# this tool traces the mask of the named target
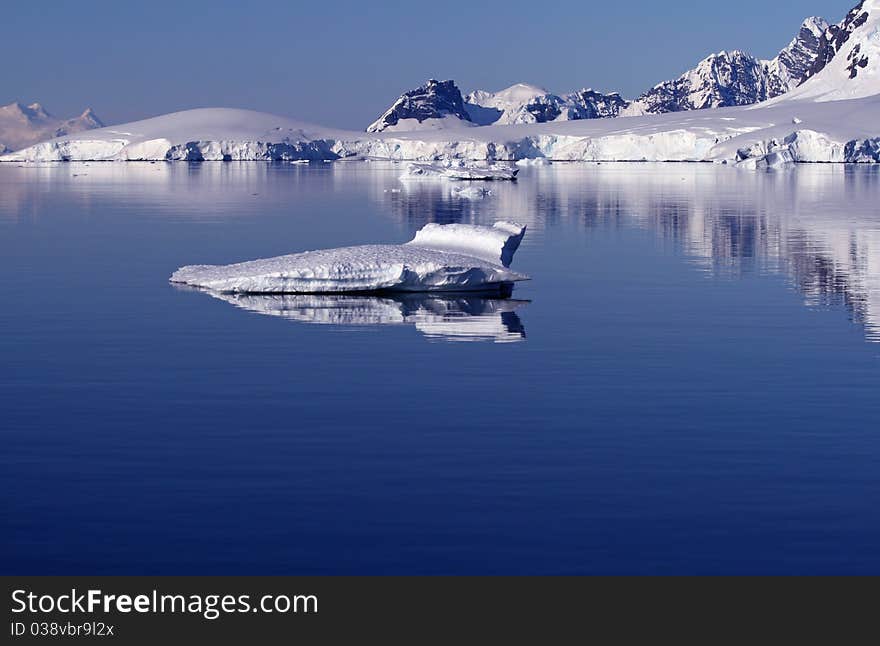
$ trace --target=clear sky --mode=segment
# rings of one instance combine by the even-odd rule
[[[187,108],[211,106],[242,107],[277,113],[326,125],[363,129],[403,91],[422,84],[427,78],[454,79],[464,93],[476,88],[497,90],[517,82],[530,82],[561,93],[587,86],[632,97],[662,80],[675,77],[715,50],[739,49],[770,58],[794,36],[803,18],[819,14],[836,23],[858,0],[742,0],[719,2],[638,0],[590,2],[581,0],[378,2],[263,0],[164,1],[116,0],[44,1],[12,0],[0,9],[0,39],[5,57],[0,72],[0,103],[39,101],[57,116],[70,116],[91,105],[108,125]]]

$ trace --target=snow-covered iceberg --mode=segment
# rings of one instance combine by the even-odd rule
[[[180,268],[170,278],[171,282],[227,293],[259,293],[263,294],[314,293],[473,291],[509,294],[513,283],[529,278],[508,268],[525,232],[524,226],[508,222],[498,222],[493,226],[428,224],[421,229],[413,240],[402,245],[383,244],[357,246],[306,252],[228,265],[193,265]]]
[[[513,181],[516,177],[518,169],[507,165],[494,163],[486,164],[481,164],[459,160],[448,160],[444,162],[428,163],[414,163],[408,164],[404,172],[400,177],[401,180],[424,179],[445,179],[457,181]]]
[[[412,325],[430,339],[453,341],[491,341],[497,343],[515,342],[525,339],[525,329],[516,311],[528,301],[467,296],[412,294],[390,294],[383,297],[360,295],[316,294],[235,294],[208,292],[214,297],[251,312],[311,324],[350,326]]]

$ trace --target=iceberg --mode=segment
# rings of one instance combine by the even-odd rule
[[[516,166],[522,167],[537,166],[541,166],[550,165],[551,162],[547,159],[543,157],[537,157],[533,158],[527,158],[521,159],[516,161]]]
[[[465,296],[410,294],[390,294],[383,297],[362,295],[294,294],[234,294],[209,292],[211,296],[247,311],[309,324],[349,326],[412,325],[429,339],[451,341],[490,341],[496,343],[518,342],[525,339],[524,327],[516,311],[529,301]]]
[[[509,265],[525,234],[526,226],[508,222],[497,222],[492,227],[460,224],[448,225],[429,224],[419,230],[413,240],[402,245],[386,244],[365,245],[305,252],[227,265],[194,265],[182,267],[172,274],[170,282],[227,293],[280,294],[465,291],[509,295],[514,282],[528,280],[527,276],[511,271]]]
[[[462,160],[450,160],[442,163],[412,163],[407,166],[405,172],[400,176],[400,180],[421,179],[446,179],[458,181],[513,181],[519,169],[500,164],[483,164],[469,163]]]

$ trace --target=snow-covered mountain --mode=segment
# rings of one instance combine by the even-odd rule
[[[136,160],[197,161],[256,160],[279,161],[365,158],[420,161],[451,160],[509,161],[540,158],[569,161],[709,161],[741,164],[748,168],[771,167],[791,162],[880,162],[880,95],[853,100],[826,102],[806,100],[632,117],[625,119],[588,119],[542,123],[371,133],[331,130],[268,114],[228,109],[200,109],[171,114],[142,121],[65,136],[0,157],[0,161],[16,162],[41,161]]]
[[[815,76],[829,63],[848,40],[853,31],[864,24],[870,15],[872,7],[876,11],[876,3],[863,2],[853,8],[841,22],[828,28],[821,39],[818,55],[812,67],[808,72],[807,77]]]
[[[20,149],[41,141],[105,126],[90,108],[87,108],[80,116],[69,119],[59,119],[47,112],[38,102],[26,106],[17,101],[0,108],[0,152],[4,147],[10,150]]]
[[[471,120],[465,108],[461,92],[452,80],[442,81],[431,79],[423,86],[402,94],[389,109],[367,128],[367,132],[379,132],[387,130],[408,130],[429,129],[470,124]]]
[[[819,57],[822,46],[822,38],[829,28],[829,24],[823,17],[810,17],[805,20],[795,38],[773,59],[767,62],[769,71],[781,80],[783,88],[788,91],[799,85],[809,76]]]
[[[519,83],[498,92],[478,90],[466,95],[465,104],[472,121],[480,125],[496,125],[538,123],[608,117],[617,116],[628,103],[616,93],[604,94],[587,88],[564,96],[557,95],[537,86]]]
[[[805,20],[795,38],[773,60],[762,60],[740,50],[722,51],[704,58],[697,66],[676,79],[660,83],[634,101],[624,114],[650,114],[755,104],[785,94],[799,85],[811,70],[818,56],[823,36],[829,26],[823,18],[812,17]]]
[[[557,115],[562,99],[537,86],[523,83],[519,83],[497,92],[478,90],[472,92],[465,97],[466,108],[473,122],[479,125],[525,123],[534,123],[554,120],[555,116],[551,118],[545,118],[550,113]]]
[[[676,79],[660,83],[634,101],[627,110],[627,114],[652,114],[732,106],[748,105],[771,98],[782,93],[781,82],[771,74],[763,62],[742,51],[734,50],[730,52],[724,51],[710,55],[699,63],[696,68],[685,73]]]
[[[820,38],[818,55],[805,80],[801,85],[777,101],[811,100],[816,101],[833,101],[872,96],[880,93],[880,0],[864,0],[850,11],[841,23],[829,27]]]
[[[590,88],[586,88],[568,95],[566,97],[579,108],[582,119],[606,118],[620,116],[629,103],[618,93],[603,94]]]
[[[616,93],[607,94],[590,89],[559,95],[535,85],[520,83],[496,92],[477,90],[465,95],[463,107],[459,102],[460,92],[452,80],[441,83],[432,80],[425,85],[402,95],[382,117],[367,128],[368,133],[391,129],[398,131],[460,126],[474,124],[479,126],[525,124],[652,114],[709,108],[749,105],[783,95],[799,85],[813,70],[821,51],[830,50],[831,45],[824,44],[829,25],[823,18],[811,17],[804,21],[794,39],[772,60],[762,60],[738,50],[724,51],[708,56],[693,69],[672,80],[661,82],[631,103]]]

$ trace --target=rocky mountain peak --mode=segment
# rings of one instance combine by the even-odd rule
[[[426,83],[418,88],[404,93],[398,99],[383,115],[367,128],[367,132],[379,132],[390,128],[399,126],[401,121],[408,120],[417,124],[422,124],[427,120],[448,119],[470,122],[470,118],[466,110],[461,92],[452,80],[440,81],[430,78]]]

